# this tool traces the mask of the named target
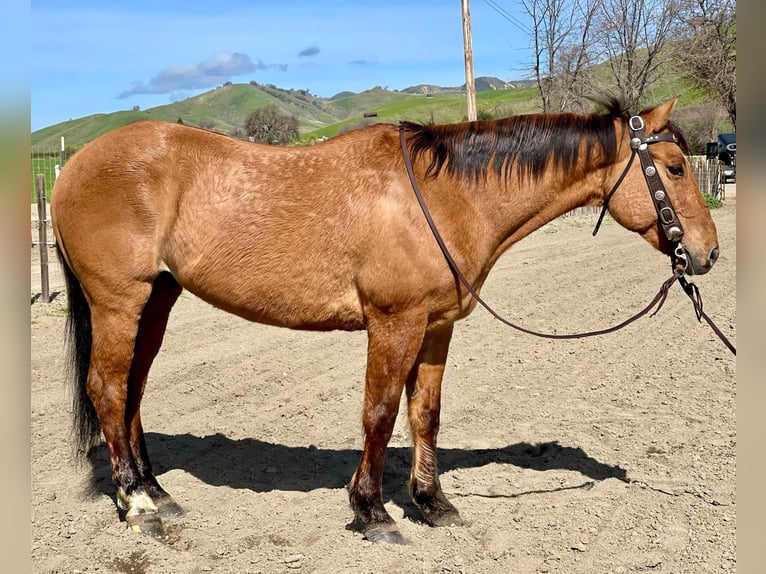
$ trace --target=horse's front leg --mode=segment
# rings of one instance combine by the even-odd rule
[[[389,315],[377,312],[368,313],[368,352],[363,413],[364,447],[359,464],[349,484],[350,503],[366,538],[371,541],[403,544],[404,540],[395,523],[384,507],[382,496],[382,474],[386,449],[393,430],[405,381],[413,367],[424,336],[426,321],[425,315],[421,313],[412,313]]]
[[[413,461],[409,484],[410,493],[415,504],[421,511],[427,522],[434,526],[441,526],[463,524],[458,511],[444,496],[439,480],[436,456],[436,443],[440,420],[441,385],[449,346],[453,330],[453,324],[427,334],[413,370],[407,381],[408,414],[413,442]]]

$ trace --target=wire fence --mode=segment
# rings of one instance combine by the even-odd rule
[[[50,247],[55,243],[50,233],[50,221],[46,205],[50,202],[52,188],[61,169],[68,159],[73,155],[75,150],[66,147],[63,136],[60,142],[53,142],[35,146],[31,154],[30,195],[30,203],[37,208],[32,208],[32,216],[31,227],[33,231],[32,242],[33,246],[44,244]],[[39,197],[44,191],[44,198]],[[46,214],[43,219],[40,214]],[[36,233],[42,230],[41,234]]]
[[[65,139],[62,135],[60,142],[49,142],[34,146],[31,155],[30,202],[34,204],[37,200],[36,193],[36,179],[38,174],[43,174],[45,178],[46,201],[50,201],[50,194],[54,183],[60,171],[66,163],[77,150],[66,145]]]
[[[717,158],[708,158],[703,155],[699,156],[690,156],[688,159],[694,176],[701,192],[720,200],[725,199],[725,180],[722,162]]]

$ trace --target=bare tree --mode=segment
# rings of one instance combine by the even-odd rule
[[[672,55],[665,45],[679,32],[681,0],[601,0],[602,7],[598,12],[598,36],[611,73],[611,77],[616,89],[623,98],[629,109],[637,109],[642,101],[647,90],[672,63]]]
[[[590,101],[587,92],[592,90],[591,69],[596,60],[597,53],[593,49],[595,42],[593,33],[596,14],[601,4],[601,0],[575,0],[572,8],[571,19],[572,24],[570,36],[563,44],[555,69],[558,80],[558,90],[560,103],[559,107],[562,111],[574,109],[582,110],[586,103],[590,107]]]
[[[547,15],[551,12],[546,5],[546,0],[522,0],[522,4],[532,21],[533,60],[532,69],[542,103],[542,110],[545,114],[551,110],[551,89],[553,70],[546,67],[546,63],[550,61],[545,50],[545,40],[547,36],[544,23]]]
[[[629,110],[637,110],[647,102],[647,95],[659,81],[674,74],[688,77],[718,97],[734,125],[736,118],[736,0],[520,0],[531,22],[528,32],[532,45],[532,60],[529,68],[536,82],[544,112],[582,109],[590,104],[587,96],[600,91],[606,83],[610,92],[623,98]]]
[[[685,0],[682,18],[687,27],[687,36],[681,44],[681,57],[691,72],[693,78],[698,85],[712,91],[722,103],[732,123],[736,128],[736,6],[734,0]]]
[[[587,72],[593,61],[593,41],[592,36],[594,17],[601,0],[521,0],[525,10],[532,21],[533,62],[532,69],[542,101],[543,112],[572,109],[581,103],[587,81]]]

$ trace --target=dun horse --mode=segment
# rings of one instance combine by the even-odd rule
[[[637,119],[646,134],[675,134],[652,142],[651,157],[684,230],[682,250],[687,273],[707,273],[718,255],[716,229],[682,152],[683,139],[669,118],[676,99],[631,117],[614,101],[603,114],[533,114],[494,120],[430,126],[403,124],[405,147],[396,126],[380,124],[353,131],[311,148],[289,148],[260,145],[173,123],[140,122],[106,133],[77,153],[63,169],[53,192],[51,207],[54,231],[67,279],[77,450],[83,454],[105,437],[119,505],[130,529],[154,535],[163,533],[163,521],[183,512],[156,480],[148,456],[139,409],[150,367],[160,348],[171,308],[184,288],[222,310],[262,323],[296,329],[368,331],[368,348],[363,409],[364,447],[347,489],[359,529],[372,541],[403,543],[395,522],[382,505],[382,473],[385,454],[404,391],[414,449],[409,492],[428,523],[437,526],[462,523],[459,513],[442,492],[437,470],[436,443],[440,420],[440,389],[454,322],[468,315],[477,304],[446,262],[414,195],[403,157],[412,158],[414,176],[444,243],[475,291],[479,291],[494,263],[509,247],[549,221],[581,205],[600,205],[619,178],[622,183],[608,206],[613,219],[668,255],[679,248],[665,237],[639,162],[631,163],[630,123]]]

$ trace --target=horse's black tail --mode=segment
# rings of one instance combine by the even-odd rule
[[[67,348],[67,376],[70,382],[73,411],[73,429],[75,453],[78,459],[84,458],[94,446],[100,443],[101,429],[93,403],[87,393],[87,379],[90,361],[92,337],[90,308],[84,294],[80,283],[64,258],[61,250],[57,245],[57,254],[64,271],[67,289],[68,305],[66,350]]]

